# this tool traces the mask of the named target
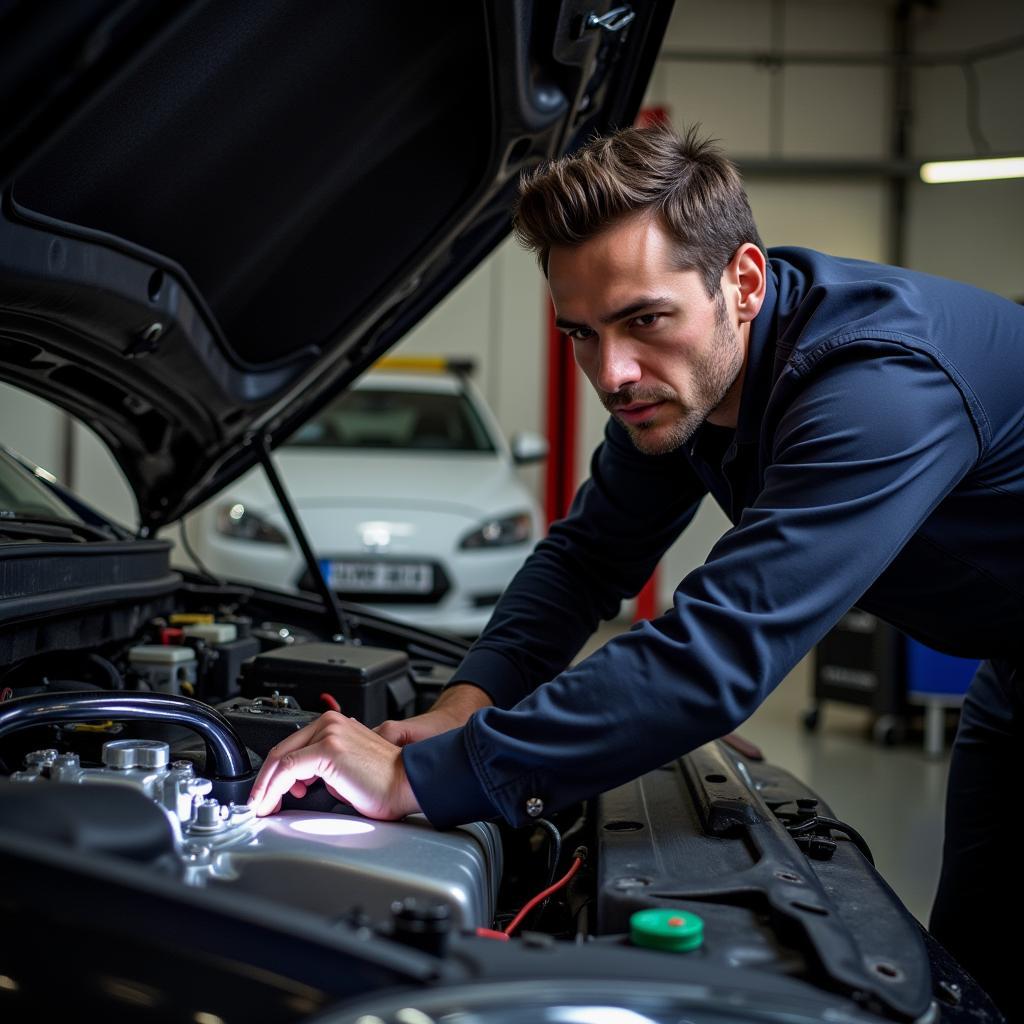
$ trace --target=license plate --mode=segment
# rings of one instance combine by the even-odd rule
[[[407,563],[376,561],[354,561],[333,560],[320,564],[330,587],[337,590],[366,593],[397,593],[420,594],[429,593],[434,587],[433,567],[427,563]]]

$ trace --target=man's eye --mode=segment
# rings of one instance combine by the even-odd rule
[[[587,327],[576,327],[565,332],[567,337],[573,341],[582,341],[594,337],[594,331]]]
[[[653,326],[660,318],[660,314],[651,313],[639,316],[634,319],[634,324],[641,327]]]

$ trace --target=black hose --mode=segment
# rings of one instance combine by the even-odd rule
[[[0,704],[0,739],[19,730],[39,726],[111,719],[116,720],[162,722],[183,726],[200,735],[206,747],[208,776],[213,781],[247,779],[250,784],[255,774],[247,750],[230,722],[214,709],[196,700],[168,694],[146,693],[113,695],[105,691],[81,691],[34,695],[16,698]]]
[[[89,653],[86,660],[92,665],[105,677],[109,684],[109,689],[116,690],[121,690],[125,689],[125,684],[123,676],[119,670],[107,659],[95,653]]]
[[[545,888],[549,887],[554,883],[561,855],[562,837],[557,827],[550,821],[546,819],[538,819],[537,824],[549,832],[551,839],[550,869],[548,882]]]

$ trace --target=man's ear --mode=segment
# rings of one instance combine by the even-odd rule
[[[767,272],[765,256],[758,246],[748,242],[741,245],[736,251],[732,259],[723,272],[722,287],[730,290],[734,298],[736,315],[740,323],[752,321],[761,309],[766,291]]]

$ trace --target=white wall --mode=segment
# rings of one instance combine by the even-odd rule
[[[394,353],[473,357],[478,365],[474,380],[494,410],[507,437],[524,430],[544,434],[546,336],[545,305],[546,289],[534,259],[509,238],[394,349]],[[539,496],[543,477],[540,467],[525,467],[518,472]]]
[[[0,383],[0,443],[50,472],[62,482],[71,486],[78,495],[118,522],[135,529],[138,522],[137,506],[129,485],[104,444],[89,429],[72,421],[58,408],[28,393]],[[66,473],[67,427],[70,422],[72,430],[71,448],[74,454],[70,476]]]
[[[5,384],[0,384],[0,443],[58,477],[63,477],[65,417],[60,411],[27,393]]]

